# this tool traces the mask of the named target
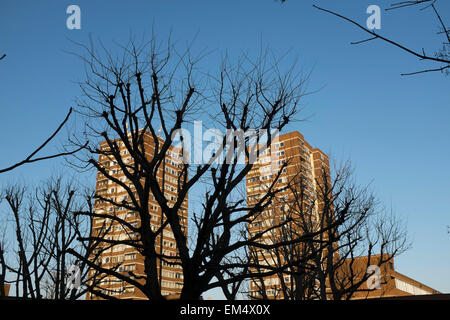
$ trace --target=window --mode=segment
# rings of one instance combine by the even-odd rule
[[[125,254],[125,260],[135,260],[136,258],[136,253],[128,253],[130,254]]]
[[[134,287],[130,286],[129,287],[125,287],[123,291],[123,293],[128,294],[126,293],[130,294],[128,293],[134,293]]]
[[[135,264],[129,264],[131,265],[126,265],[123,267],[124,271],[134,271],[135,269]]]
[[[406,282],[401,280],[397,278],[395,278],[395,284],[397,289],[407,292],[413,295],[421,295],[430,294],[430,292],[424,290],[418,287]]]

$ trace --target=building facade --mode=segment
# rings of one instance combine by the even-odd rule
[[[300,227],[294,223],[287,223],[281,228],[274,228],[280,225],[289,218],[294,219],[292,213],[311,215],[311,228],[314,220],[324,203],[314,197],[320,183],[329,176],[329,161],[327,155],[319,149],[312,147],[298,131],[280,135],[265,151],[260,152],[257,160],[246,178],[247,196],[247,202],[250,207],[254,205],[266,194],[268,189],[277,178],[276,188],[282,191],[277,194],[272,204],[268,206],[265,210],[248,225],[248,232],[250,237],[265,230],[273,228],[271,232],[264,233],[260,241],[267,244],[290,239],[293,234],[301,233]],[[280,279],[280,275],[274,274],[251,279],[250,284],[250,295],[252,299],[266,298],[271,299],[283,299],[283,293],[281,289],[281,282],[287,286],[292,286],[292,280],[289,275]],[[264,273],[271,270],[265,265],[279,267],[289,262],[289,258],[305,248],[298,246],[287,248],[284,254],[279,251],[275,253],[268,250],[250,249],[251,259],[260,267],[252,268],[252,274]],[[264,292],[267,296],[263,297],[260,292]],[[291,251],[286,254],[287,250]]]
[[[131,246],[121,244],[101,253],[96,262],[101,264],[103,268],[114,268],[120,273],[128,274],[132,272],[140,282],[139,277],[144,275],[144,258],[136,249]],[[157,177],[169,205],[173,205],[177,201],[178,189],[178,178],[182,169],[182,157],[180,150],[170,147],[163,162],[158,170]],[[172,263],[166,259],[158,259],[157,263],[162,295],[172,297],[180,293],[183,286],[183,274],[180,266]],[[101,279],[98,290],[105,294],[122,299],[146,299],[143,293],[133,286],[114,277],[100,274],[95,279]],[[94,218],[92,236],[100,236],[115,240],[132,239],[138,239],[138,235],[132,233],[118,222],[102,218]],[[113,199],[119,203],[130,198],[128,192],[118,184],[105,177],[102,173],[98,172],[97,177],[96,194],[109,199]],[[94,208],[96,213],[111,215],[115,215],[136,227],[140,227],[140,216],[138,212],[128,210],[97,199]],[[174,236],[169,225],[156,237],[156,252],[173,258],[178,255]],[[110,156],[99,155],[99,164],[108,170],[108,174],[121,181],[128,184],[132,191],[136,190],[133,185],[128,181],[116,160]],[[153,231],[157,231],[165,219],[158,204],[153,195],[150,195],[148,204],[151,217],[151,227]],[[179,215],[183,231],[187,234],[188,201],[187,196],[182,205]],[[123,142],[117,141],[120,148],[121,158],[126,165],[132,166],[133,160]],[[155,144],[151,134],[144,134],[146,153],[151,161]],[[103,150],[108,150],[108,144],[103,141],[99,147]],[[87,299],[101,299],[96,295],[88,293]],[[90,275],[96,274],[94,270],[90,270]],[[164,142],[161,138],[160,145]],[[137,193],[133,192],[137,198]]]
[[[10,288],[10,284],[4,284],[3,287],[4,293],[6,298],[9,294]],[[0,285],[2,285],[1,283]]]

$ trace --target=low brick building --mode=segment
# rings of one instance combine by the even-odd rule
[[[396,271],[394,265],[394,259],[384,264],[380,267],[380,276],[379,289],[372,290],[368,291],[368,283],[363,284],[359,291],[355,292],[352,299],[360,299],[383,298],[412,296],[433,295],[440,294],[440,292],[422,283]],[[353,260],[353,268],[356,273],[363,272],[367,272],[367,265],[377,265],[380,256],[376,255],[371,257],[370,263],[368,263],[368,257],[358,257]]]
[[[5,284],[4,286],[5,296],[8,296],[9,295],[10,285],[9,284]]]

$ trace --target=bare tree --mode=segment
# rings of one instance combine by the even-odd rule
[[[90,199],[78,194],[73,183],[64,184],[61,178],[52,179],[42,187],[30,192],[24,187],[17,185],[11,185],[4,190],[2,197],[7,203],[10,210],[12,231],[15,235],[13,243],[16,250],[9,252],[10,261],[14,255],[17,260],[7,263],[4,249],[0,253],[0,262],[2,267],[1,284],[8,283],[15,283],[15,296],[33,299],[77,299],[83,296],[87,289],[88,271],[85,263],[78,261],[68,254],[68,248],[76,248],[86,256],[91,256],[95,247],[83,247],[82,243],[78,242],[77,238],[90,233],[91,222],[74,215],[74,211],[84,210],[86,206],[90,207]],[[76,265],[78,275],[74,275],[73,279],[79,276],[79,286],[70,286],[67,272],[70,265]],[[7,270],[10,274],[9,279],[15,276],[15,280],[6,280]]]
[[[297,300],[319,299],[324,300],[331,299],[335,300],[350,299],[356,294],[368,293],[374,290],[365,285],[372,273],[367,272],[369,266],[376,266],[385,271],[394,258],[406,250],[409,246],[404,228],[400,221],[393,214],[386,213],[373,194],[365,187],[359,187],[352,178],[352,171],[348,163],[335,169],[335,175],[331,178],[327,170],[323,170],[322,177],[315,178],[317,187],[313,197],[307,196],[302,179],[290,184],[291,198],[288,203],[289,210],[285,213],[290,223],[273,233],[271,239],[275,243],[294,238],[302,238],[303,240],[288,246],[279,246],[272,250],[253,255],[252,263],[259,263],[258,268],[263,270],[276,269],[276,277],[259,277],[253,280],[257,288],[257,295],[251,295],[255,299],[279,298]],[[306,234],[313,234],[316,230],[315,236],[310,238],[301,237]]]
[[[331,14],[352,24],[366,33],[370,35],[370,38],[352,43],[353,44],[360,44],[378,39],[400,49],[405,52],[418,58],[423,61],[427,61],[433,64],[435,66],[423,70],[401,74],[404,75],[412,75],[429,72],[442,72],[448,75],[450,66],[450,28],[446,25],[438,8],[438,0],[418,0],[414,1],[403,1],[391,4],[391,7],[385,10],[394,10],[409,7],[423,6],[420,10],[428,9],[433,11],[436,21],[439,26],[439,30],[438,34],[442,36],[442,41],[439,45],[438,51],[433,54],[427,53],[423,47],[421,50],[416,50],[402,44],[398,41],[389,38],[379,34],[373,30],[368,29],[354,20],[336,12],[313,5],[313,7],[324,12]]]
[[[180,299],[197,299],[207,290],[240,281],[242,277],[217,279],[216,275],[242,266],[226,262],[227,257],[235,252],[252,244],[265,246],[256,242],[263,233],[250,238],[235,237],[235,231],[263,210],[280,190],[275,181],[262,198],[250,207],[242,198],[233,199],[234,191],[252,168],[253,163],[239,164],[239,156],[250,157],[250,138],[224,134],[218,143],[218,147],[201,165],[183,161],[177,164],[178,174],[176,182],[170,185],[176,188],[176,200],[164,191],[169,182],[160,177],[172,145],[179,141],[181,152],[190,147],[182,132],[180,140],[175,139],[183,125],[200,118],[215,123],[225,130],[244,133],[253,128],[267,132],[267,145],[272,144],[272,129],[280,130],[295,119],[304,90],[306,77],[296,73],[292,65],[284,73],[280,60],[270,60],[266,52],[253,61],[246,55],[235,63],[225,58],[216,75],[198,72],[199,58],[191,54],[191,48],[179,54],[170,41],[164,47],[153,38],[149,43],[140,46],[132,42],[116,56],[107,51],[102,55],[91,46],[83,46],[88,78],[82,86],[85,98],[79,105],[79,112],[87,116],[86,132],[91,142],[85,149],[85,156],[77,155],[82,165],[92,167],[98,171],[99,178],[108,180],[127,193],[123,198],[96,193],[99,204],[96,211],[82,213],[94,218],[109,220],[129,231],[134,237],[120,240],[92,236],[81,240],[102,242],[112,247],[122,245],[131,246],[143,257],[144,267],[142,274],[115,271],[86,260],[91,268],[134,287],[153,300],[163,299],[158,269],[162,262],[181,266],[183,277]],[[188,194],[196,186],[206,187],[201,208],[192,215],[193,228],[188,241],[183,217]],[[178,255],[169,257],[156,248],[163,232],[173,232]],[[139,215],[139,226],[134,226],[116,213],[100,212],[100,204],[108,204],[117,212],[124,210]],[[153,230],[149,205],[151,198],[161,209],[161,226]],[[115,163],[116,173],[104,164]],[[124,155],[131,158],[130,162],[124,161]],[[73,138],[75,146],[82,146]],[[119,179],[118,172],[124,177]]]
[[[21,221],[22,217],[19,216],[20,206],[22,205],[25,189],[11,186],[6,192],[5,199],[13,213],[14,221],[16,228],[16,238],[18,246],[18,259],[19,269],[14,269],[8,266],[6,262],[6,257],[5,241],[0,242],[0,297],[5,295],[6,274],[8,269],[17,274],[16,285],[16,295],[19,295],[19,282],[22,278],[22,295],[25,297],[38,298],[42,297],[40,282],[46,273],[45,269],[50,260],[46,261],[40,256],[42,251],[46,249],[44,245],[49,227],[44,225],[49,222],[49,199],[44,200],[45,204],[41,208],[43,216],[38,217],[44,219],[38,228],[35,216],[35,204],[29,202],[28,217],[31,222],[28,230],[30,235],[33,247],[31,257],[27,261],[25,250],[26,245],[22,233],[24,228]],[[65,156],[72,155],[81,150],[80,148],[45,156],[37,156],[39,152],[47,146],[56,136],[67,123],[72,112],[71,107],[65,118],[51,135],[38,147],[23,160],[16,163],[6,168],[0,169],[0,173],[11,171],[23,165],[36,162]],[[0,58],[1,61],[7,56],[4,53]],[[34,276],[34,285],[31,278],[32,273]],[[3,233],[4,238],[7,233]],[[30,271],[31,266],[34,270]]]
[[[331,228],[326,235],[328,242],[325,252],[325,259],[321,266],[322,281],[329,281],[329,286],[333,299],[350,299],[356,292],[367,291],[372,289],[362,288],[372,274],[367,272],[369,266],[373,265],[383,268],[401,253],[408,249],[409,245],[405,228],[400,220],[382,206],[368,187],[359,187],[352,179],[351,169],[348,163],[336,171],[336,175],[330,188],[325,183],[319,194],[319,201],[323,201],[324,205],[321,214],[329,220],[335,216],[342,218],[342,223],[336,228]],[[361,268],[361,261],[360,257],[364,257],[364,264]]]
[[[252,246],[248,249],[247,260],[251,268],[249,273],[253,287],[249,293],[252,299],[279,299],[306,300],[316,298],[315,275],[312,267],[313,259],[323,248],[325,241],[320,241],[321,234],[325,233],[329,226],[319,226],[314,222],[315,210],[315,205],[307,194],[307,183],[300,167],[295,166],[295,172],[299,172],[287,181],[288,187],[285,194],[281,194],[275,198],[271,206],[267,208],[259,219],[253,221],[248,231],[250,235],[254,232],[260,232],[271,229],[265,236],[264,242],[273,244],[269,250]]]

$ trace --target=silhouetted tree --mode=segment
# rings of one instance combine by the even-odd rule
[[[85,263],[74,258],[67,253],[69,248],[76,249],[85,256],[91,256],[95,248],[94,243],[87,247],[76,239],[91,232],[91,222],[87,219],[75,216],[74,211],[83,210],[90,206],[92,195],[82,195],[78,193],[74,183],[63,183],[62,178],[56,178],[30,192],[27,188],[17,185],[11,185],[3,190],[1,200],[5,201],[9,208],[9,229],[3,232],[12,232],[15,236],[11,238],[11,248],[8,255],[5,255],[5,247],[1,246],[0,257],[0,264],[2,268],[0,274],[0,287],[7,282],[15,285],[15,296],[34,299],[77,299],[83,296],[87,290],[88,270]],[[79,272],[80,287],[71,287],[68,282],[70,278],[67,273],[71,265],[76,265]],[[11,260],[15,257],[16,261],[7,261],[6,256]]]
[[[405,230],[400,220],[391,214],[386,212],[367,187],[359,187],[354,181],[349,163],[335,169],[334,177],[330,177],[327,170],[322,170],[322,176],[317,177],[315,182],[316,190],[312,196],[307,193],[303,179],[299,178],[296,182],[290,184],[290,200],[284,202],[288,207],[284,215],[289,223],[271,234],[271,241],[275,243],[294,238],[301,238],[306,234],[314,234],[315,231],[320,230],[315,236],[287,246],[279,246],[274,249],[257,252],[249,256],[250,264],[256,264],[259,270],[272,270],[277,277],[268,278],[262,276],[252,279],[257,288],[258,297],[253,294],[253,298],[267,299],[268,297],[298,300],[320,299],[325,300],[331,299],[335,300],[350,299],[357,293],[373,291],[365,285],[372,273],[367,272],[369,266],[376,266],[384,271],[390,262],[409,247]]]
[[[202,293],[210,289],[241,281],[240,277],[217,279],[215,275],[234,269],[235,265],[225,263],[228,257],[237,251],[255,243],[264,233],[248,238],[235,236],[237,230],[265,208],[274,196],[283,189],[276,186],[276,179],[265,195],[253,205],[246,205],[244,198],[234,198],[234,193],[252,167],[253,163],[239,164],[239,156],[250,157],[251,138],[224,135],[217,143],[217,150],[200,164],[181,161],[176,165],[180,172],[174,184],[157,176],[164,169],[169,149],[175,143],[179,143],[181,151],[187,150],[189,143],[181,132],[182,139],[176,140],[176,133],[194,118],[210,121],[224,129],[245,132],[253,128],[267,132],[267,145],[272,144],[272,129],[280,130],[295,119],[304,90],[306,77],[296,73],[292,65],[284,73],[279,60],[270,61],[266,53],[253,60],[246,55],[233,64],[228,58],[224,59],[215,75],[198,71],[199,58],[192,55],[190,48],[179,54],[170,41],[164,46],[153,38],[149,43],[139,46],[132,42],[117,55],[107,52],[103,56],[92,47],[82,46],[85,51],[83,56],[88,72],[88,80],[82,85],[85,99],[79,103],[79,112],[87,116],[86,131],[90,144],[82,148],[87,152],[76,156],[82,166],[96,169],[100,177],[109,181],[125,192],[125,196],[96,194],[96,199],[113,207],[113,213],[95,211],[79,213],[98,219],[105,219],[128,231],[131,236],[121,240],[94,236],[80,239],[87,242],[98,241],[113,247],[123,245],[133,247],[144,259],[144,274],[116,271],[84,259],[92,269],[135,287],[152,300],[163,299],[158,268],[161,262],[181,266],[183,277],[180,299],[199,299]],[[186,210],[187,195],[200,185],[205,188],[201,208],[191,215],[192,224],[188,240],[180,213]],[[166,255],[158,249],[159,239],[164,230],[173,234],[178,252],[176,256]],[[153,198],[161,209],[162,226],[152,230],[149,202]],[[122,210],[139,215],[139,225],[135,226],[119,215]],[[124,178],[119,179],[105,163],[114,163]],[[176,199],[171,199],[165,188],[167,184],[176,189]],[[73,141],[77,147],[82,147],[74,136]],[[106,141],[105,148],[100,148],[100,141]],[[132,161],[124,161],[124,157],[129,157]],[[80,259],[84,258],[73,252]]]

